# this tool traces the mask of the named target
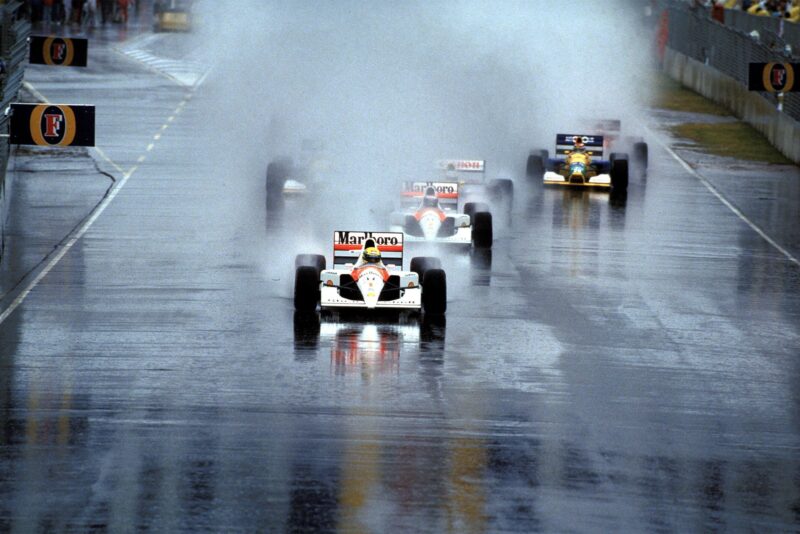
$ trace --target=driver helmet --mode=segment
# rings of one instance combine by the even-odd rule
[[[423,199],[423,207],[430,208],[434,208],[438,207],[438,200],[436,196],[425,196]]]
[[[438,199],[435,190],[432,188],[428,188],[425,193],[423,197],[422,206],[426,208],[434,208],[438,207]]]
[[[579,136],[574,136],[573,139],[574,144],[575,148],[580,149],[584,148],[584,142],[583,137]]]
[[[362,254],[362,259],[367,263],[381,263],[381,255],[380,250],[376,247],[367,247]]]

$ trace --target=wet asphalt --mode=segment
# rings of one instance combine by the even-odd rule
[[[300,209],[265,217],[260,171],[252,182],[226,173],[226,144],[237,142],[199,128],[214,81],[193,92],[109,49],[122,37],[108,30],[89,70],[61,73],[31,68],[27,78],[49,100],[98,105],[98,133],[109,162],[93,152],[71,155],[85,174],[58,173],[58,160],[41,163],[57,186],[36,188],[44,174],[16,177],[18,217],[43,227],[11,241],[12,270],[5,268],[3,310],[37,272],[36,256],[80,223],[107,190],[109,179],[94,166],[118,179],[136,169],[102,214],[0,326],[0,531],[364,531],[489,532],[796,531],[800,519],[800,267],[767,242],[650,138],[651,169],[633,178],[626,200],[586,191],[527,189],[520,175],[511,224],[499,230],[491,257],[462,251],[442,253],[450,297],[446,321],[367,321],[345,317],[295,321],[291,298],[292,254],[319,251],[331,221],[307,222]],[[797,258],[800,175],[797,169],[721,161],[684,150],[681,154],[751,221]],[[80,204],[49,222],[41,216],[77,183],[85,183]],[[16,169],[38,164],[23,154]]]

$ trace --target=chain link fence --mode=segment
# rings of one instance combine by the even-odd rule
[[[6,111],[11,103],[15,100],[22,85],[30,32],[30,23],[25,19],[23,1],[4,1],[0,0],[0,98],[2,98],[2,108],[0,108],[0,147],[0,235],[2,239],[0,246],[0,258],[2,258],[5,230],[7,198],[6,170],[10,151],[10,146],[8,141],[9,125],[9,118]]]
[[[800,62],[800,58],[792,53],[798,49],[787,40],[786,28],[792,26],[791,32],[800,32],[793,23],[784,23],[783,38],[778,33],[780,21],[767,17],[759,17],[726,9],[726,25],[711,19],[709,10],[702,8],[694,8],[682,2],[664,1],[660,3],[668,16],[668,32],[667,47],[712,67],[730,76],[744,85],[748,83],[749,62]],[[800,122],[800,93],[787,93],[784,97],[783,112]],[[765,97],[777,105],[777,96],[764,92]],[[758,37],[751,35],[752,31],[758,31]]]

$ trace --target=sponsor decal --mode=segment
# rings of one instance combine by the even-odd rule
[[[444,160],[439,162],[440,169],[448,171],[484,171],[485,165],[485,160]]]
[[[11,104],[10,143],[17,144],[59,147],[70,146],[94,146],[95,139],[94,106],[74,106],[59,104]]]
[[[594,146],[602,146],[604,142],[604,136],[596,135],[574,134],[557,134],[556,145],[574,145],[576,139],[581,139],[584,144]]]
[[[433,188],[436,193],[436,197],[442,199],[458,199],[458,182],[423,182],[405,182],[402,195],[408,197],[422,197],[429,188]]]
[[[31,36],[29,47],[29,63],[53,66],[67,66],[86,67],[88,60],[88,40],[84,39],[49,36]]]
[[[334,245],[337,250],[345,250],[354,247],[360,248],[367,239],[372,239],[380,250],[402,250],[403,241],[403,237],[402,233],[396,232],[364,232],[342,231],[336,231],[334,234]]]
[[[795,82],[795,72],[800,67],[800,63],[784,63],[771,62],[767,63],[749,63],[748,89],[752,91],[764,91],[773,93],[788,92],[795,92],[800,91],[800,87]]]

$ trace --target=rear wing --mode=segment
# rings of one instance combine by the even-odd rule
[[[381,252],[383,263],[388,266],[394,266],[402,270],[403,262],[403,232],[375,232],[353,231],[334,231],[333,268],[342,268],[349,264],[351,265],[357,262],[361,253],[368,241],[372,241],[371,245],[376,246]]]
[[[485,171],[485,160],[438,160],[437,167],[444,177],[448,180],[456,180],[465,183],[483,182]]]
[[[555,155],[556,159],[564,160],[569,152],[574,150],[576,140],[580,139],[584,142],[585,151],[594,158],[603,159],[604,144],[604,140],[603,136],[597,135],[571,134],[557,134],[556,139],[556,151]]]
[[[458,205],[459,191],[459,186],[458,182],[432,182],[416,181],[414,182],[404,182],[403,187],[402,196],[404,205],[418,205],[420,200],[425,194],[425,192],[429,187],[434,189],[441,208],[446,209],[457,209]]]
[[[597,119],[591,122],[591,129],[598,132],[602,133],[603,135],[614,134],[618,134],[621,130],[621,121],[616,119]]]

